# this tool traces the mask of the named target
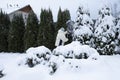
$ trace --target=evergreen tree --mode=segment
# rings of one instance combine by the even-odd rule
[[[43,45],[51,49],[55,48],[54,47],[55,38],[54,37],[55,30],[54,26],[53,21],[52,11],[50,9],[48,10],[41,10],[40,23],[39,32],[38,37],[38,41],[37,41],[39,46]]]
[[[71,19],[69,10],[65,9],[67,10],[62,11],[60,7],[58,13],[57,22],[56,31],[57,31],[62,27],[66,29],[67,27],[66,22]]]
[[[115,45],[116,43],[115,48],[115,52],[116,54],[120,54],[120,17],[118,17],[116,21],[117,25],[116,24],[115,35]]]
[[[116,29],[114,21],[115,20],[113,16],[111,14],[111,9],[106,5],[103,7],[102,8],[99,12],[99,17],[96,22],[95,27],[96,28],[94,33],[95,35],[95,43],[96,47],[95,47],[100,54],[108,55],[112,55],[114,53],[115,45],[115,41],[114,43],[115,37],[115,27]]]
[[[55,39],[54,37],[55,33],[55,28],[53,22],[53,17],[52,12],[49,8],[48,15],[48,28],[46,29],[47,31],[46,32],[48,36],[47,43],[49,44],[46,44],[48,48],[53,49],[54,49],[55,45],[54,47]]]
[[[31,47],[33,47],[37,46],[37,41],[38,29],[39,25],[38,27],[38,20],[36,14],[35,15],[32,11],[31,13],[29,13],[27,20],[26,30],[25,31],[24,38],[24,42],[25,50]]]
[[[66,22],[71,19],[69,9],[68,11],[67,9],[63,11],[62,14],[62,19],[63,17],[62,23],[63,21],[62,25],[66,30],[67,27]]]
[[[23,52],[24,50],[24,41],[23,41],[25,26],[24,21],[22,15],[14,15],[12,20],[9,32],[8,41],[8,50],[11,52]]]
[[[45,22],[44,18],[45,20],[45,10],[41,9],[40,22],[40,23],[39,27],[40,25],[37,38],[37,43],[40,47],[40,45],[44,45],[43,42],[44,44],[45,37],[43,36],[45,36],[43,24],[44,26],[45,24],[44,20]]]
[[[4,13],[1,11],[0,14],[0,52],[7,52],[8,50],[8,40],[7,42],[9,28],[10,22],[8,15]]]
[[[94,44],[92,44],[93,40],[92,38],[93,36],[93,22],[91,18],[90,19],[90,14],[88,10],[84,9],[84,7],[82,6],[80,6],[77,11],[77,17],[74,25],[73,36],[73,40],[77,40],[81,42],[80,43],[84,45],[85,44],[87,44],[91,46]]]
[[[55,30],[56,28],[56,33],[62,26],[63,28],[63,18],[62,20],[63,16],[62,18],[62,11],[60,7],[59,9],[57,18],[57,22]]]

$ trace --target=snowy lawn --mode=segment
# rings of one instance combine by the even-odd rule
[[[4,77],[0,78],[0,80],[120,80],[120,76],[119,78],[120,72],[120,55],[108,56],[100,56],[100,59],[96,60],[88,59],[67,59],[65,64],[60,66],[57,70],[53,75],[51,75],[47,72],[49,71],[47,67],[40,65],[36,65],[35,67],[31,68],[30,68],[26,66],[18,66],[17,61],[18,63],[18,58],[21,57],[25,56],[27,54],[22,54],[4,53],[6,54],[0,53],[0,67],[1,65],[4,69],[3,72],[5,75]],[[70,65],[71,63],[71,66],[67,66]]]

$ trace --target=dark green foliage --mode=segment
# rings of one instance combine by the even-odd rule
[[[24,42],[25,50],[31,47],[33,47],[37,46],[37,42],[38,28],[38,20],[36,14],[35,15],[32,11],[28,16],[26,28],[24,36]]]
[[[67,27],[66,22],[71,19],[69,10],[65,9],[67,10],[64,10],[62,14],[63,22],[63,26],[66,30]]]
[[[39,32],[38,36],[38,40],[37,41],[39,46],[43,45],[49,48],[49,49],[53,49],[54,47],[55,38],[54,37],[55,30],[54,26],[52,13],[50,9],[48,10],[41,10],[40,23]]]
[[[55,30],[56,28],[56,32],[62,27],[64,26],[62,26],[63,24],[62,20],[63,22],[62,17],[62,11],[60,7],[59,9],[57,18],[57,22]]]
[[[9,52],[23,52],[24,50],[24,43],[23,39],[25,27],[24,21],[22,15],[14,15],[12,20],[9,32],[8,41],[8,48]]]
[[[0,52],[7,52],[8,50],[8,44],[7,40],[9,28],[10,22],[8,15],[4,13],[1,11],[0,14]]]
[[[66,30],[67,27],[66,22],[71,19],[70,15],[69,10],[65,9],[67,10],[62,11],[61,8],[59,8],[57,20],[57,24],[56,31],[57,31],[62,27],[64,27]]]

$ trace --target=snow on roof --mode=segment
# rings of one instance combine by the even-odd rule
[[[3,11],[9,14],[13,12],[18,11],[28,12],[32,10],[31,6],[29,5],[23,6],[13,5],[15,6],[9,5],[5,8],[1,8]]]

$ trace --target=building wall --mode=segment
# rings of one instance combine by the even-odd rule
[[[12,21],[14,15],[18,15],[22,14],[25,24],[27,23],[28,14],[30,14],[22,11],[16,11],[10,14],[9,15],[10,21]]]

